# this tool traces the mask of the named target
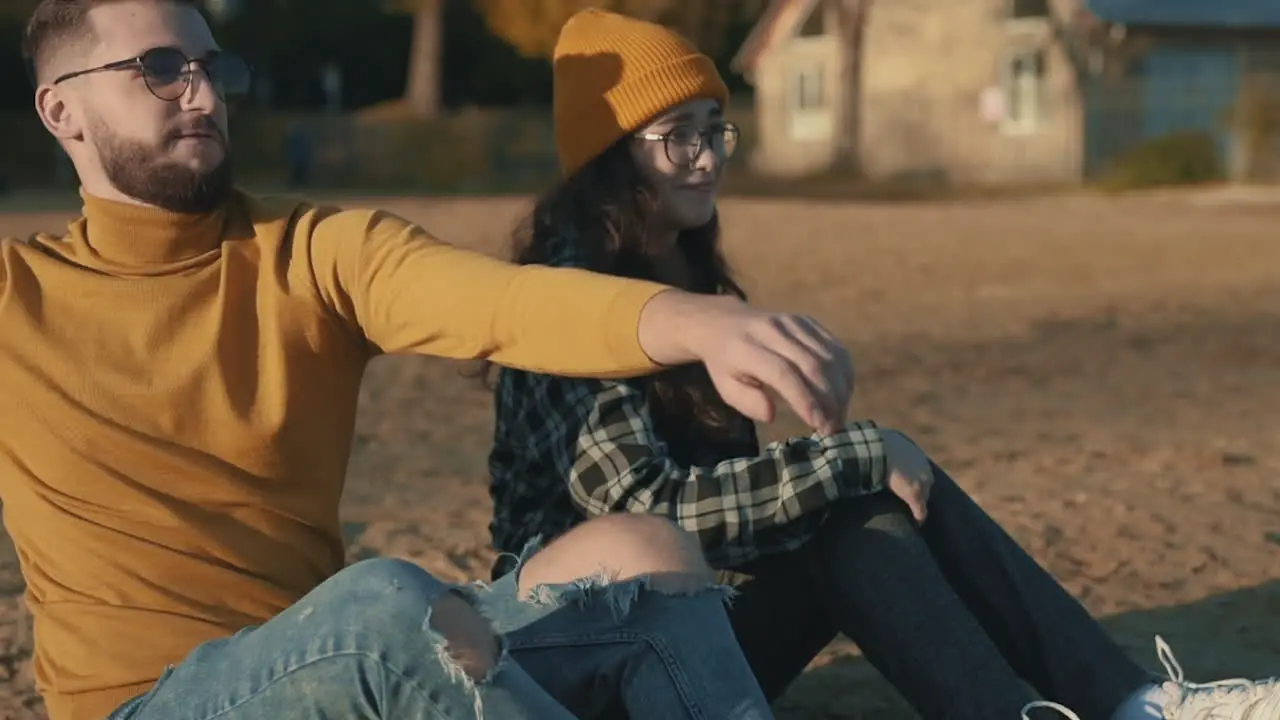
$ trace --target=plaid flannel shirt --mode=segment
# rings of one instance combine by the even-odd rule
[[[678,461],[649,409],[645,378],[611,381],[559,377],[501,368],[495,395],[496,420],[494,442],[489,458],[494,515],[490,528],[495,548],[505,553],[519,553],[527,541],[539,536],[548,541],[589,517],[618,512],[658,513],[697,535],[710,563],[717,568],[736,567],[759,556],[797,548],[812,536],[835,500],[877,492],[884,487],[886,464],[880,433],[872,421],[854,422],[830,436],[810,435],[773,443],[761,450],[752,425],[744,418],[742,436],[724,443],[700,443]],[[493,571],[496,576],[511,570],[513,558],[503,558]],[[563,255],[552,264],[574,264]]]

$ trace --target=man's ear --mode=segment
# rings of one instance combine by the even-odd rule
[[[56,138],[64,140],[73,140],[82,138],[82,129],[79,114],[63,89],[49,84],[43,84],[37,87],[35,94],[35,109],[46,129]]]

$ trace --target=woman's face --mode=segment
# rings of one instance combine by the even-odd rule
[[[636,164],[656,194],[659,214],[664,222],[677,231],[699,227],[710,221],[714,213],[716,196],[726,161],[736,145],[738,134],[737,128],[723,120],[721,107],[715,100],[699,99],[674,107],[656,118],[635,134],[632,152]]]

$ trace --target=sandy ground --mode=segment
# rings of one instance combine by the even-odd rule
[[[730,200],[723,207],[731,256],[758,302],[812,312],[852,344],[860,375],[854,411],[909,432],[1106,624],[1141,663],[1157,670],[1151,636],[1162,632],[1193,679],[1269,674],[1280,670],[1280,428],[1280,205],[1270,202],[1197,201],[1175,194],[1118,200],[1081,196],[974,204],[849,205]],[[484,458],[491,420],[489,398],[448,362],[390,357],[374,363],[365,386],[344,511],[352,556],[389,555],[410,558],[449,578],[484,576],[489,566]],[[913,717],[849,644],[831,646],[778,707],[783,719]],[[29,670],[31,639],[14,553],[6,541],[0,555],[0,718],[41,717]],[[424,223],[448,239],[494,249],[524,206],[517,200],[387,201],[378,203]],[[59,226],[59,215],[0,215],[3,236]],[[765,432],[775,438],[800,429],[786,418]]]

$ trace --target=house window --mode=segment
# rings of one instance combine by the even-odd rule
[[[829,140],[834,129],[834,118],[832,110],[833,99],[828,96],[823,65],[817,65],[799,69],[793,75],[791,91],[792,95],[791,108],[789,115],[789,132],[792,138],[802,141],[824,141]]]
[[[801,27],[798,34],[801,37],[818,37],[826,34],[826,9],[823,2],[816,2],[808,17],[805,22]]]
[[[1009,0],[1010,4],[1010,19],[1044,19],[1050,16],[1049,0]]]
[[[1005,113],[1004,124],[1006,129],[1017,132],[1033,131],[1039,127],[1044,118],[1045,53],[1040,50],[1016,52],[1010,56],[1005,71],[1004,89],[1005,99]]]
[[[824,82],[824,74],[822,68],[816,67],[798,71],[795,76],[795,100],[797,109],[803,111],[820,110],[826,106],[826,102]]]

